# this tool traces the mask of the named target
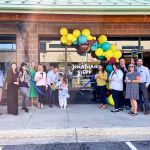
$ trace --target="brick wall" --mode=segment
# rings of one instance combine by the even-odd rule
[[[24,24],[28,30],[29,32],[28,45],[29,57],[29,61],[35,60],[34,61],[38,62],[38,37],[43,35],[54,36],[60,36],[59,33],[59,29],[62,27],[66,27],[69,29],[77,29],[81,30],[85,28],[87,28],[91,30],[91,34],[94,35],[107,34],[105,35],[112,36],[137,36],[141,35],[148,36],[150,35],[150,28],[149,23],[67,23],[51,23],[42,22],[38,23],[28,23]],[[19,66],[21,62],[25,61],[24,49],[23,44],[22,38],[20,34],[18,29],[16,27],[15,23],[0,23],[0,34],[16,34],[17,44],[17,63]]]

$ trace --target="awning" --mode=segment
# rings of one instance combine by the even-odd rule
[[[50,14],[82,14],[89,15],[87,14],[100,15],[138,15],[136,14],[143,15],[149,15],[150,13],[150,0],[0,0],[0,12],[3,13],[5,12],[10,13],[31,13]]]

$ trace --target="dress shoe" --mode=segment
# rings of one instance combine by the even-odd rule
[[[150,113],[149,111],[145,111],[144,114],[147,115]]]
[[[115,110],[111,110],[111,112],[119,112],[119,110],[117,109],[113,109]]]
[[[134,112],[130,110],[128,113],[129,114],[135,113]]]
[[[123,108],[119,108],[118,107],[119,111],[123,111]]]
[[[27,108],[22,108],[22,111],[24,111],[28,113],[29,111],[29,109]]]
[[[134,112],[129,115],[134,116],[138,115],[138,113],[134,113]]]
[[[137,112],[142,112],[144,110],[140,109],[137,109]]]
[[[30,109],[26,108],[24,109],[27,114],[29,111],[29,110]]]

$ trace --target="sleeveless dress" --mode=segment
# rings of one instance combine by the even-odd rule
[[[38,96],[38,94],[36,90],[32,84],[30,84],[30,90],[29,97],[33,98]],[[30,72],[31,78],[33,82],[34,80],[34,79],[36,71],[35,69],[30,70],[30,68],[28,68],[27,71]]]

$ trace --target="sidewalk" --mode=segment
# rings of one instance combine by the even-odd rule
[[[145,115],[141,113],[137,116],[130,116],[127,110],[117,113],[111,113],[110,111],[111,107],[110,106],[105,110],[100,110],[98,104],[81,104],[79,105],[69,105],[67,110],[61,110],[57,107],[50,108],[46,105],[44,109],[39,109],[34,107],[30,109],[29,113],[22,112],[20,107],[18,116],[8,115],[6,112],[6,106],[0,106],[0,112],[4,113],[0,117],[0,143],[3,141],[10,141],[10,143],[18,139],[18,140],[25,139],[24,141],[28,139],[31,141],[34,139],[41,141],[41,137],[43,141],[44,140],[48,140],[52,142],[63,142],[68,141],[72,142],[93,141],[110,141],[143,140],[150,140],[150,115]]]

